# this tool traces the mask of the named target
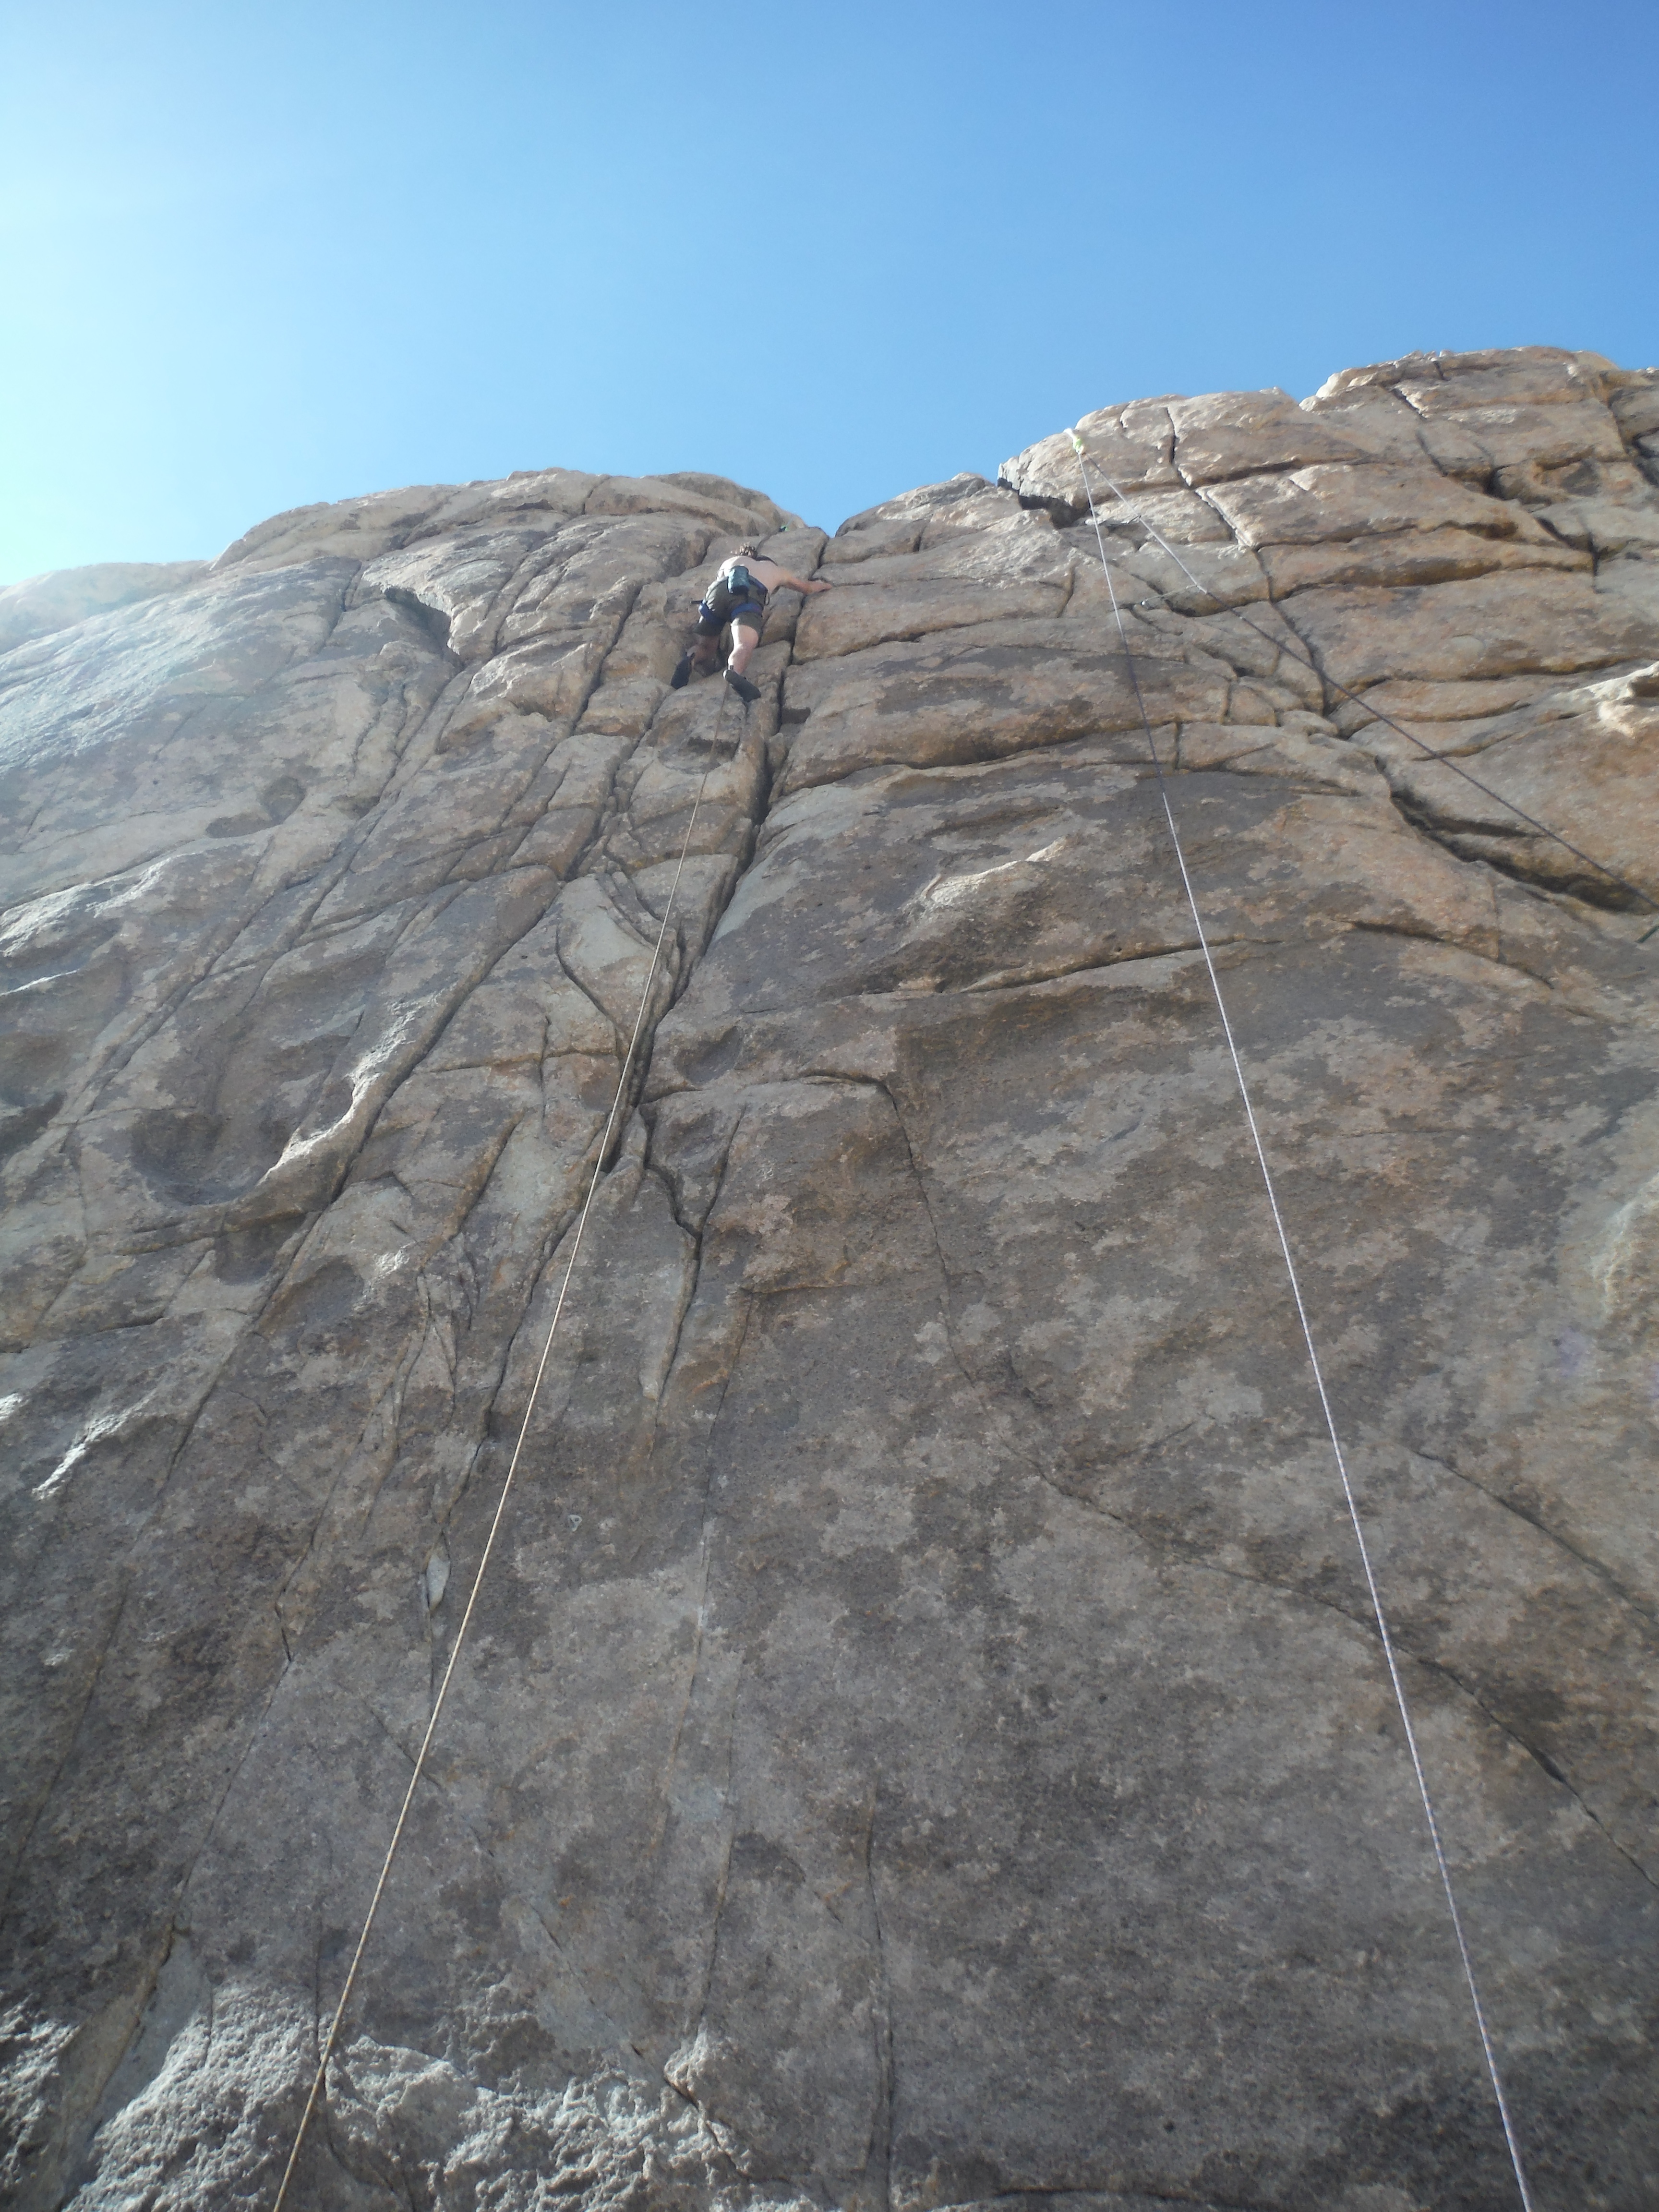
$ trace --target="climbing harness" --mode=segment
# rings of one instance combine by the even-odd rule
[[[743,619],[746,612],[753,615],[753,627],[759,629],[768,593],[767,587],[752,576],[747,567],[738,563],[715,580],[704,597],[700,611],[699,629],[704,627],[701,617],[707,616],[711,627],[716,629]]]
[[[1275,1185],[1194,886],[1189,874],[1164,769],[1159,756],[1104,544],[1103,529],[1089,482],[1083,441],[1073,435],[1109,596],[1157,780],[1172,847],[1203,957],[1289,1281],[1317,1395],[1359,1553],[1364,1575],[1431,1842],[1523,2212],[1535,2212],[1528,2181],[1483,2005],[1392,1635],[1371,1560],[1370,1552],[1323,1374]]]
[[[709,776],[715,763],[728,693],[723,686],[708,754],[694,799],[629,1041],[551,1319],[514,1447],[465,1608],[361,1932],[312,2082],[271,2212],[283,2212],[370,1936],[404,1834],[506,1512],[550,1352],[560,1324],[642,1034],[694,830]]]
[[[1452,772],[1651,909],[1659,914],[1659,899],[1633,883],[1497,791],[1462,766],[1455,758],[1432,747],[1415,733],[1318,667],[1303,641],[1295,637],[1296,657],[1332,690],[1418,748],[1419,752]],[[1139,524],[1199,592],[1279,650],[1286,649],[1288,641],[1266,629],[1237,607],[1228,608],[1215,592],[1200,582],[1177,552],[1096,461],[1097,473],[1131,516]],[[1082,477],[1097,538],[1102,528],[1088,481],[1086,451],[1073,432],[1073,441],[1079,453]],[[1659,929],[1657,923],[1635,941],[1644,943]]]

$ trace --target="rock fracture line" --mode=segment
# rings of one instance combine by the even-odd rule
[[[1408,728],[1352,690],[1317,665],[1304,645],[1298,656],[1322,683],[1416,747],[1421,754],[1447,769],[1657,915],[1659,900],[1485,782],[1451,756],[1436,749]],[[1275,647],[1282,650],[1286,641],[1264,629],[1237,607],[1228,608],[1212,590],[1201,583],[1173,546],[1096,462],[1103,483],[1200,593]],[[1074,437],[1097,541],[1102,529],[1088,478],[1085,447]],[[1659,930],[1658,921],[1637,941],[1644,944]]]

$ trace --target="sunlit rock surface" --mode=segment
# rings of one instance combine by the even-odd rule
[[[1134,650],[1119,641],[1070,436],[885,505],[830,539],[732,483],[556,471],[302,510],[261,526],[210,568],[85,572],[0,593],[8,2202],[165,2212],[268,2204],[451,1644],[538,1359],[696,791],[709,769],[625,1122],[464,1662],[301,2172],[298,2203],[327,2211],[860,2207],[902,2212],[1038,2195],[1094,2211],[1412,2212],[1515,2203],[1513,2185],[1300,1334],[1159,801],[1136,683],[1167,775],[1351,1458],[1540,2212],[1658,2202],[1659,939],[1630,891],[1524,825],[1412,738],[1659,895],[1659,377],[1548,349],[1418,358],[1337,376],[1298,406],[1278,392],[1143,401],[1086,417],[1105,546]],[[754,535],[834,581],[774,603],[747,714],[667,682],[703,583]]]

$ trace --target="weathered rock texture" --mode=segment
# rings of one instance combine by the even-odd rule
[[[1066,439],[856,517],[829,542],[735,485],[574,474],[422,489],[280,517],[210,569],[10,594],[3,659],[6,1043],[5,1595],[11,2203],[82,2212],[268,2205],[526,1401],[720,694],[665,684],[704,580],[738,538],[764,534],[835,593],[771,609],[762,698],[717,757],[653,1010],[647,1079],[603,1186],[522,1482],[313,2139],[307,2208],[899,2208],[1073,2197],[1260,2212],[1507,2206],[1515,2200],[1380,1654]],[[1102,462],[1216,597],[1200,594],[1114,501],[1109,548],[1396,1622],[1411,1692],[1519,2120],[1547,2212],[1659,2203],[1654,1419],[1659,1391],[1659,945],[1628,899],[1376,719],[1424,736],[1659,893],[1659,377],[1551,350],[1415,359],[1340,375],[1299,406],[1279,392],[1144,401],[1087,418]]]

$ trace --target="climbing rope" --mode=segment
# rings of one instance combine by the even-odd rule
[[[1659,914],[1659,898],[1636,884],[1486,784],[1449,755],[1441,751],[1317,666],[1304,641],[1292,632],[1298,659],[1331,689],[1417,747],[1419,752],[1462,777],[1467,782],[1655,912]],[[1236,607],[1229,609],[1216,592],[1200,581],[1157,528],[1096,462],[1094,465],[1101,479],[1199,592],[1279,650],[1286,649],[1287,640],[1271,632]],[[1093,523],[1098,537],[1101,526],[1088,479],[1086,461],[1092,459],[1073,433]],[[1644,943],[1656,931],[1649,929],[1637,942]]]
[[[1395,1649],[1372,1563],[1370,1553],[1313,1334],[1281,1207],[1183,848],[1104,544],[1103,531],[1088,477],[1082,440],[1073,434],[1110,602],[1154,769],[1173,849],[1205,962],[1281,1251],[1316,1387],[1357,1544],[1370,1602],[1413,1766],[1523,2212],[1535,2212],[1532,2197],[1433,1804]]]
[[[730,691],[725,682],[706,762],[692,805],[629,1041],[544,1344],[509,1464],[466,1603],[362,1929],[311,2085],[272,2212],[283,2212],[346,2012],[469,1630],[511,1493],[544,1376],[565,1305],[641,1036],[700,807],[714,762]]]
[[[1290,1284],[1409,1753],[1523,2212],[1535,2211],[1427,1780],[1395,1650],[1297,1272],[1291,1243],[1181,839],[1112,573],[1086,463],[1086,449],[1074,433],[1074,445],[1112,609],[1156,775],[1170,836],[1207,971]],[[586,1234],[588,1221],[626,1095],[727,704],[724,685],[708,758],[698,783],[616,1091],[512,1456],[487,1534],[485,1543],[369,1905],[309,2089],[272,2211],[283,2212],[471,1623],[510,1498],[546,1369]],[[1364,710],[1576,857],[1658,912],[1659,901],[1568,841],[1373,706]],[[1103,481],[1200,593],[1222,606],[1219,598],[1194,576],[1175,550],[1095,463]],[[1344,697],[1364,706],[1364,701],[1315,666],[1310,653],[1305,664]],[[1230,611],[1278,650],[1286,643],[1235,609]]]

